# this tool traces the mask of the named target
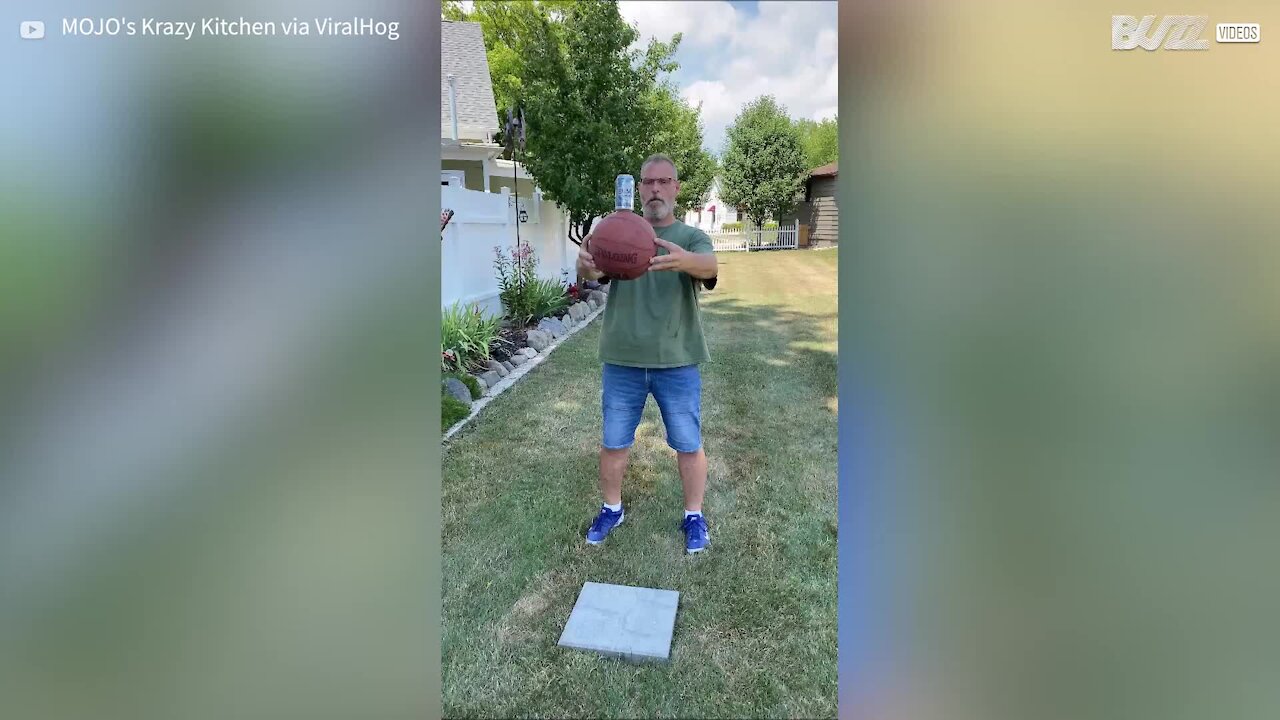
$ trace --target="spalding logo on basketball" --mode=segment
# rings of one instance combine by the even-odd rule
[[[656,255],[655,233],[650,223],[632,211],[623,209],[616,211],[602,219],[591,232],[588,249],[594,263],[599,270],[614,278],[625,280],[638,278],[649,270],[650,260]]]

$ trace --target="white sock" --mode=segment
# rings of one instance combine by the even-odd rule
[[[619,503],[615,505],[610,505],[606,503],[602,506],[608,509],[612,512],[620,512],[622,509],[622,505],[623,504]]]
[[[687,518],[691,516],[702,515],[702,511],[695,511],[685,510],[685,517]]]

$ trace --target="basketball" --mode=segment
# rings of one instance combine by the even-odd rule
[[[648,271],[650,261],[656,253],[655,233],[650,223],[634,212],[624,209],[608,215],[597,224],[590,234],[588,250],[596,267],[609,276],[623,280],[636,279]]]

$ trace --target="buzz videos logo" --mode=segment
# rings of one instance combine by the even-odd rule
[[[1160,49],[1178,51],[1201,51],[1210,49],[1210,41],[1203,36],[1209,23],[1209,17],[1196,15],[1145,16],[1141,18],[1125,15],[1113,15],[1112,20],[1112,50],[1133,50],[1139,48],[1149,51]],[[1255,23],[1221,23],[1216,26],[1216,39],[1218,43],[1260,43],[1260,26]]]
[[[1112,50],[1132,50],[1140,47],[1151,52],[1163,46],[1167,50],[1191,50],[1196,51],[1209,49],[1209,41],[1202,37],[1209,20],[1208,16],[1180,15],[1165,16],[1151,32],[1158,16],[1145,16],[1140,19],[1133,16],[1115,15],[1112,19]]]

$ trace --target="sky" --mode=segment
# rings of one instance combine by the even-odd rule
[[[623,16],[639,29],[641,47],[653,36],[665,41],[678,31],[684,34],[676,59],[682,67],[672,76],[686,102],[702,104],[705,147],[718,155],[723,151],[725,131],[745,104],[764,94],[772,94],[793,118],[825,119],[837,116],[837,4],[832,0],[809,2],[656,2],[631,0],[618,3]]]
[[[668,42],[677,31],[684,34],[676,59],[681,66],[671,77],[691,106],[701,102],[705,148],[718,155],[723,151],[727,128],[745,104],[762,95],[772,94],[793,118],[833,119],[837,111],[837,3],[833,0],[805,2],[766,1],[758,2],[624,0],[618,4],[622,16],[640,31],[637,47],[644,47],[652,37]]]

